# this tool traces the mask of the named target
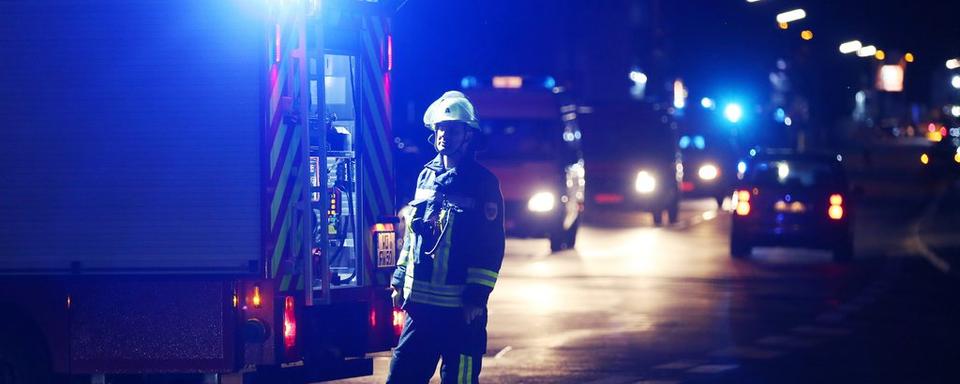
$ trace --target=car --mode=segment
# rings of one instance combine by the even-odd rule
[[[739,164],[738,182],[732,196],[732,222],[730,240],[730,253],[735,259],[749,256],[753,247],[760,246],[810,247],[832,250],[834,259],[838,261],[850,261],[853,257],[853,227],[854,209],[853,198],[844,169],[841,156],[834,154],[818,154],[796,153],[792,151],[761,151],[751,150],[754,154]]]
[[[534,81],[532,77],[495,77],[489,82],[493,86],[484,86],[488,81],[474,80],[463,90],[477,109],[480,119],[480,128],[491,144],[478,154],[478,160],[499,178],[504,199],[504,215],[506,234],[513,237],[549,238],[551,251],[555,252],[575,247],[577,235],[584,206],[584,161],[580,145],[581,133],[577,124],[576,107],[563,93],[540,85],[553,79]]]
[[[722,207],[723,201],[730,194],[732,182],[736,173],[734,167],[736,161],[730,161],[730,157],[724,149],[720,139],[699,133],[683,134],[679,139],[678,144],[682,154],[683,174],[681,189],[684,198],[701,198],[708,197],[716,200],[718,207]]]
[[[605,210],[631,210],[651,213],[655,225],[662,225],[664,212],[672,224],[678,221],[682,168],[676,137],[666,110],[647,103],[637,102],[616,103],[591,105],[592,113],[583,116],[585,160],[588,183],[586,188],[588,209]]]

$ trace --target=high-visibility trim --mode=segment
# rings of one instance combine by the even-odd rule
[[[460,296],[443,296],[429,293],[414,289],[415,290],[407,290],[405,286],[405,301],[414,302],[438,306],[455,308],[462,307],[462,300]]]
[[[490,270],[479,268],[469,268],[467,274],[466,283],[482,285],[492,288],[494,288],[498,278],[498,273]]]
[[[465,384],[465,380],[466,356],[464,355],[460,355],[459,360],[458,378],[457,383],[460,384]]]
[[[492,270],[481,268],[468,268],[468,275],[481,275],[486,276],[492,278],[495,282],[499,276],[498,272]]]
[[[449,215],[449,210],[443,210],[439,220],[441,228],[445,228],[442,239],[440,239],[441,243],[438,248],[436,257],[434,260],[432,277],[431,282],[435,284],[445,284],[447,277],[450,251],[453,232],[455,215]]]

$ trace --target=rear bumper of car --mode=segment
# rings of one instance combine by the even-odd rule
[[[734,215],[731,236],[735,239],[749,243],[755,246],[777,246],[822,248],[829,249],[846,245],[851,241],[852,237],[849,221],[845,220],[832,222],[825,220],[806,223],[795,223],[779,224],[742,218]]]

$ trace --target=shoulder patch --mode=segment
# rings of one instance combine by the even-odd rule
[[[484,214],[487,220],[492,221],[498,217],[499,211],[498,204],[495,202],[489,202],[484,205]]]

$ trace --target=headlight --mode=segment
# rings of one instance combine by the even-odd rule
[[[698,176],[703,180],[710,181],[716,179],[718,175],[718,170],[716,166],[712,164],[704,164],[699,168],[698,172]]]
[[[655,190],[656,186],[656,181],[655,177],[646,171],[640,171],[637,175],[635,183],[635,187],[636,191],[644,194],[651,193]]]
[[[556,197],[553,193],[549,192],[538,192],[531,197],[528,202],[528,210],[535,212],[547,212],[551,211],[555,208],[556,202]]]

